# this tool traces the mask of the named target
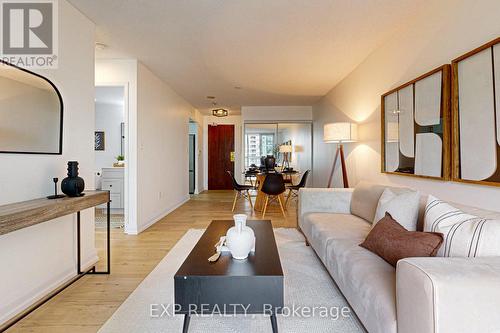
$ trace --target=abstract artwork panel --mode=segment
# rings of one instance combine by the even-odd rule
[[[413,96],[413,86],[407,86],[397,92],[399,102],[397,111],[399,115],[399,134],[400,150],[401,154],[403,154],[405,158],[414,158],[414,138],[414,127]]]
[[[500,186],[500,117],[499,113],[500,107],[500,93],[498,88],[500,84],[500,38],[499,38],[478,48],[452,61],[453,71],[453,126],[454,136],[453,147],[454,151],[453,166],[453,180],[463,181]]]
[[[491,177],[496,169],[496,152],[495,123],[493,85],[493,78],[491,50],[487,49],[458,63],[458,84],[460,104],[460,161],[462,178],[472,180],[482,180]]]
[[[392,172],[396,171],[399,165],[399,134],[398,115],[392,110],[397,110],[397,92],[396,92],[385,97],[384,103],[386,107],[385,116],[386,121],[385,126],[385,133],[387,133],[386,137],[385,148],[386,170]]]
[[[500,44],[497,44],[493,46],[493,50],[494,66],[495,70],[494,75],[494,79],[496,84],[495,95],[495,103],[497,112],[496,113],[497,136],[497,142],[499,146],[500,144],[500,87],[497,85],[500,84]]]
[[[449,138],[449,105],[450,69],[449,65],[444,65],[383,95],[383,147],[385,151],[382,171],[391,173],[438,178],[449,178],[449,150],[447,145]],[[443,96],[443,91],[447,91],[447,95]]]
[[[441,92],[442,72],[438,72],[415,83],[415,120],[418,125],[423,126],[427,126],[439,124],[440,120],[441,106]]]
[[[440,136],[433,133],[422,133],[416,135],[415,170],[415,174],[436,177],[440,177],[442,168],[442,148],[443,144]]]

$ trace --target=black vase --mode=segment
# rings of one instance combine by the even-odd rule
[[[68,170],[67,177],[62,181],[61,185],[61,189],[63,193],[70,197],[76,197],[81,196],[85,186],[84,181],[81,177],[78,176],[78,161],[69,161],[67,170]]]

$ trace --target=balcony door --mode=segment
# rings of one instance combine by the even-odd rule
[[[287,154],[287,166],[291,167],[295,170],[300,172],[299,176],[308,170],[312,170],[312,126],[311,122],[286,122],[264,123],[245,123],[244,138],[244,166],[246,170],[252,165],[259,166],[261,158],[270,155],[275,156],[279,167],[283,167],[285,163],[285,156],[279,149],[281,145],[288,145],[292,146],[292,152]],[[298,179],[293,180],[298,182]]]

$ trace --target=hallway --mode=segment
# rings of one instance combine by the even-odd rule
[[[191,200],[139,235],[134,236],[124,234],[122,229],[112,229],[112,275],[101,275],[85,276],[52,299],[11,328],[6,332],[30,332],[65,333],[70,329],[72,333],[81,332],[96,332],[177,242],[190,228],[203,229],[214,219],[232,219],[231,207],[234,196],[233,191],[206,191],[200,194],[191,196]],[[281,214],[279,206],[272,204],[266,214],[266,219],[271,219],[274,227],[297,227],[296,201],[291,201],[288,207],[286,220]],[[261,215],[252,211],[248,202],[244,200],[239,200],[234,213],[244,213],[249,215],[249,219],[259,219]],[[101,257],[105,255],[103,248],[105,244],[105,233],[97,233],[96,238],[96,246]],[[104,257],[97,269],[103,269],[105,264]]]

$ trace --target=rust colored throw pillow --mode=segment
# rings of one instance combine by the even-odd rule
[[[435,256],[443,241],[443,234],[432,232],[426,232],[408,231],[396,221],[392,217],[388,212],[384,217],[375,225],[368,235],[365,240],[360,246],[365,248],[381,257],[393,266],[396,266],[397,261],[404,258],[413,257],[431,257]]]

